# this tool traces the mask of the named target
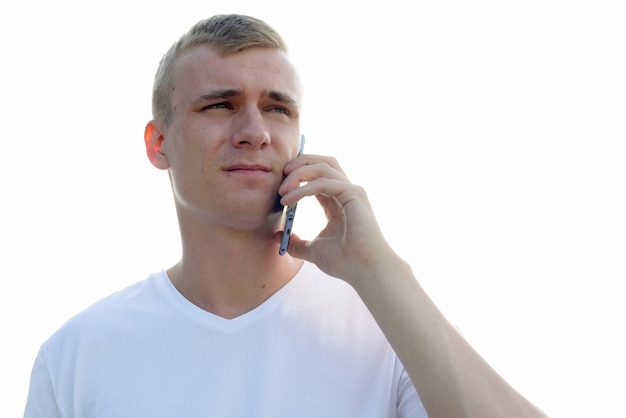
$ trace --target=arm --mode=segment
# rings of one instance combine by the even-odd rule
[[[344,280],[354,287],[376,320],[402,362],[416,387],[430,417],[545,417],[542,413],[503,380],[473,349],[445,318],[421,287],[409,267],[389,246],[382,235],[364,190],[350,183],[335,160],[327,157],[303,155],[286,166],[287,177],[280,190],[283,195],[282,204],[291,204],[306,196],[316,196],[325,211],[328,221],[326,228],[313,241],[305,241],[294,235],[289,250],[290,255],[313,262],[329,274]],[[299,188],[300,182],[307,182]]]

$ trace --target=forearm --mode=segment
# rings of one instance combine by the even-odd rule
[[[545,416],[501,378],[474,350],[445,318],[419,285],[408,265],[391,252],[383,261],[369,266],[358,273],[361,277],[349,280],[366,304],[398,355],[414,383],[431,418],[444,417],[541,417]]]
[[[289,250],[290,255],[313,262],[329,275],[340,278],[351,284],[367,306],[399,357],[416,387],[431,418],[480,417],[542,417],[541,413],[496,374],[449,323],[419,285],[410,268],[387,244],[381,232],[364,190],[349,181],[334,159],[322,156],[304,155],[285,166],[286,179],[279,191],[283,196],[281,203],[287,206],[306,196],[315,196],[324,209],[329,222],[315,239],[307,242],[294,235]]]

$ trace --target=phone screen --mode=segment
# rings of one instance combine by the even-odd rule
[[[287,250],[291,235],[297,206],[297,202],[296,204],[292,205],[286,207],[285,212],[285,221],[279,252],[280,255],[284,255],[287,251]],[[301,155],[303,151],[305,139],[304,135],[301,135],[301,141],[299,150],[298,155]]]

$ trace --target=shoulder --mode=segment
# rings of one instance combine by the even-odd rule
[[[48,339],[42,346],[42,349],[52,346],[75,344],[80,340],[85,340],[100,335],[105,335],[112,329],[120,329],[120,324],[129,323],[140,317],[140,313],[152,310],[158,305],[157,300],[163,297],[160,290],[163,272],[159,272],[151,275],[147,278],[109,295],[99,300],[70,318],[54,333]]]
[[[342,280],[329,275],[320,270],[316,265],[306,262],[296,278],[298,282],[289,296],[287,306],[291,307],[287,314],[300,318],[304,317],[316,321],[324,321],[325,318],[337,326],[354,326],[359,323],[373,330],[377,331],[378,327],[366,306],[352,286]]]
[[[329,275],[324,272],[313,263],[305,262],[301,270],[296,277],[300,282],[298,286],[299,292],[305,295],[312,301],[325,301],[331,303],[336,303],[339,298],[345,302],[352,301],[360,304],[360,299],[357,293],[349,284],[342,280]]]

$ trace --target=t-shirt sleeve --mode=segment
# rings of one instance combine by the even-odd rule
[[[428,418],[428,415],[410,378],[404,369],[402,373],[398,388],[397,418]]]
[[[41,351],[40,351],[35,360],[31,375],[30,384],[24,415],[24,418],[65,418],[59,410],[49,372],[45,360]]]

